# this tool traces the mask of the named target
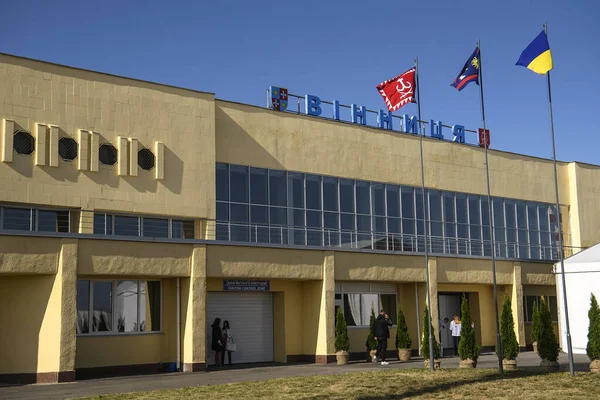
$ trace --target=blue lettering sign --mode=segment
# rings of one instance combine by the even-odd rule
[[[312,95],[306,95],[305,98],[305,110],[307,115],[318,116],[320,116],[322,112],[321,106],[320,105],[321,101],[319,97]]]
[[[430,136],[433,138],[437,138],[442,140],[444,139],[442,131],[442,122],[440,121],[435,122],[434,120],[430,120]]]
[[[406,113],[402,116],[404,128],[404,132],[409,133],[417,134],[418,132],[418,125],[419,125],[417,117],[411,116],[413,117],[409,117]]]
[[[340,121],[340,104],[338,100],[334,100],[333,103],[333,119],[336,120]]]
[[[377,117],[378,126],[379,128],[392,130],[393,128],[393,121],[392,112],[385,113],[384,110],[380,109],[378,113],[378,119]]]
[[[360,117],[360,124],[365,125],[366,125],[366,116],[367,112],[365,106],[361,106],[359,110],[356,104],[352,104],[351,107],[351,114],[352,122],[359,124],[358,120]]]
[[[454,142],[465,143],[465,130],[464,126],[460,125],[453,125],[452,128],[452,132],[454,136],[453,141]]]

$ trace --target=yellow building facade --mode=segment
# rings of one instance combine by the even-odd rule
[[[0,383],[67,382],[79,377],[165,371],[174,368],[196,372],[214,363],[211,325],[215,317],[229,319],[238,345],[233,362],[331,362],[334,358],[335,311],[341,307],[348,322],[352,358],[364,360],[370,310],[386,309],[394,318],[400,308],[406,316],[415,356],[418,352],[427,293],[422,222],[428,223],[430,250],[429,264],[433,325],[448,355],[452,352],[443,318],[451,318],[462,293],[467,295],[480,346],[491,349],[496,343],[490,250],[496,251],[499,298],[511,297],[519,346],[530,345],[530,307],[539,296],[547,296],[556,311],[553,266],[557,254],[552,161],[490,149],[489,162],[494,224],[500,238],[493,246],[487,236],[484,149],[430,138],[423,139],[427,212],[419,214],[420,184],[418,136],[219,100],[210,94],[0,54],[0,338]],[[557,163],[565,251],[567,255],[598,242],[600,167],[574,162]]]

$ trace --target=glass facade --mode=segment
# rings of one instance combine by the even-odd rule
[[[493,197],[491,211],[486,196],[426,189],[424,200],[420,188],[373,182],[217,163],[216,169],[217,219],[216,240],[310,246],[368,249],[388,251],[421,252],[425,249],[425,226],[430,234],[428,245],[431,253],[473,256],[491,256],[492,247],[497,257],[542,260],[554,260],[558,258],[557,248],[558,234],[555,221],[556,207],[549,204]],[[491,220],[494,227],[494,247],[490,231]]]

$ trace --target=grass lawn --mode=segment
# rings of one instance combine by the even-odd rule
[[[409,398],[424,399],[504,399],[519,400],[542,399],[587,399],[600,398],[600,374],[578,373],[573,378],[567,373],[549,373],[545,374],[521,371],[507,373],[505,379],[499,379],[496,370],[488,369],[463,370],[457,369],[446,369],[431,373],[425,370],[394,370],[390,369],[376,372],[352,373],[341,375],[326,375],[223,385],[193,387],[181,389],[103,396],[96,398],[120,400],[125,399],[164,400],[187,399],[228,399],[232,398],[245,399],[263,398],[282,399],[394,399]]]

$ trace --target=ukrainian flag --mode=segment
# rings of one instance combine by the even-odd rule
[[[553,68],[553,64],[551,52],[549,46],[548,39],[545,31],[542,31],[527,47],[521,54],[519,59],[516,64],[527,68],[539,74],[545,74]]]

